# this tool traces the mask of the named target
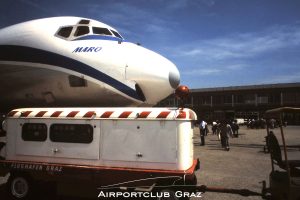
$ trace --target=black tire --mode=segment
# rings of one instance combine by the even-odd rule
[[[8,195],[11,199],[18,200],[28,200],[32,197],[33,193],[33,182],[30,177],[24,174],[19,174],[11,173],[7,183],[7,189]]]

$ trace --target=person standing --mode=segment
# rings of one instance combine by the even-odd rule
[[[239,124],[238,126],[237,121],[238,120],[233,120],[231,124],[230,124],[233,134],[234,137],[238,137]]]
[[[227,122],[226,120],[223,120],[220,125],[220,129],[221,143],[222,147],[226,150],[229,151],[230,147],[229,149],[229,136],[232,136],[233,135],[231,127]]]
[[[213,121],[212,124],[212,133],[213,135],[217,134],[217,122]]]
[[[200,120],[200,122],[199,126],[200,132],[201,146],[204,146],[205,144],[205,137],[207,129],[207,124],[204,120]]]

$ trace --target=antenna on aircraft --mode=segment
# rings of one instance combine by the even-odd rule
[[[188,87],[184,85],[181,85],[177,87],[175,91],[175,95],[178,100],[179,98],[179,103],[178,107],[181,108],[183,108],[185,105],[185,101],[188,97],[190,92],[189,93],[189,89]]]

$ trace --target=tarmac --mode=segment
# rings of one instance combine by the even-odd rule
[[[206,142],[205,146],[200,146],[199,128],[195,127],[194,134],[194,157],[199,159],[201,163],[201,169],[196,172],[196,174],[198,181],[198,185],[204,185],[210,188],[222,188],[231,189],[232,193],[228,193],[206,192],[200,195],[203,197],[194,197],[190,199],[195,200],[257,200],[264,199],[260,196],[262,189],[262,181],[266,181],[268,186],[268,177],[271,170],[270,154],[264,152],[266,129],[249,129],[245,126],[241,126],[239,132],[239,138],[230,138],[230,150],[226,151],[221,148],[221,144],[216,135],[212,135],[211,131],[205,138]],[[6,178],[0,178],[0,199],[2,200],[4,196]],[[287,136],[287,141],[300,141],[300,134],[291,134]],[[238,194],[234,194],[234,191],[239,191],[242,190],[246,190],[253,194],[249,196],[243,196]],[[292,126],[285,127],[285,129],[293,133],[297,132],[298,127]],[[53,199],[65,200],[69,199],[76,200],[84,200],[81,198],[57,197]],[[300,149],[296,150],[296,157],[300,158]],[[277,136],[280,133],[278,128],[273,130]],[[45,196],[47,196],[47,191],[44,191]]]
[[[271,169],[270,155],[265,153],[264,150],[266,130],[262,129],[248,129],[244,126],[241,126],[239,132],[239,138],[229,138],[230,150],[228,151],[224,151],[216,135],[211,135],[211,133],[205,138],[206,142],[205,146],[200,146],[200,138],[195,133],[195,144],[194,153],[195,157],[198,157],[201,162],[201,169],[196,173],[198,181],[198,185],[205,185],[208,187],[224,188],[237,190],[241,190],[245,189],[255,193],[261,193],[262,189],[262,181],[268,181],[268,176]],[[206,200],[210,199],[217,200],[238,200],[242,199],[255,200],[262,199],[262,196],[251,196],[245,197],[238,194],[219,193],[211,192],[207,192],[203,194],[201,199]],[[194,200],[198,198],[193,198]]]
[[[216,135],[211,135],[210,132],[206,138],[206,146],[200,146],[199,132],[198,134],[195,129],[194,145],[195,157],[198,157],[201,162],[201,169],[196,173],[198,181],[198,185],[205,185],[208,187],[225,188],[235,190],[235,191],[246,190],[254,194],[249,196],[242,196],[238,194],[207,192],[202,195],[202,200],[250,200],[258,200],[263,199],[262,196],[257,195],[262,193],[262,181],[266,181],[268,188],[269,184],[269,174],[271,171],[271,163],[270,154],[264,151],[265,141],[265,137],[267,133],[265,129],[250,129],[245,126],[241,126],[239,132],[239,138],[229,138],[230,147],[230,151],[226,151],[221,148],[221,144]],[[296,146],[297,147],[288,149],[288,159],[300,160],[300,150],[299,146],[300,142],[299,126],[288,126],[284,128],[286,143],[292,146]],[[279,127],[272,130],[277,137],[280,145],[282,145],[280,131]],[[198,198],[192,198],[192,200],[200,199]]]

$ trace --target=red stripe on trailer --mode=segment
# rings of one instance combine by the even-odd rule
[[[33,111],[24,111],[26,112],[21,112],[21,117],[28,117],[28,115]]]
[[[131,111],[126,111],[122,113],[121,113],[118,118],[128,118],[128,116],[133,112]]]
[[[113,113],[113,111],[106,111],[108,112],[104,112],[100,117],[101,118],[109,118]]]
[[[46,111],[42,111],[38,112],[35,116],[36,117],[43,117],[45,114],[46,113],[48,112]]]
[[[145,112],[141,112],[138,117],[139,118],[147,118],[148,116],[151,112],[149,111],[143,111]]]
[[[167,117],[170,113],[170,111],[163,111],[165,112],[161,112],[156,118],[167,118]]]
[[[79,112],[80,111],[73,111],[69,113],[66,117],[68,117],[72,118],[76,116]]]
[[[59,115],[64,111],[56,111],[49,117],[59,117]]]
[[[90,111],[88,112],[82,117],[86,118],[90,118],[96,113],[94,111]]]
[[[9,112],[7,116],[9,117],[13,117],[18,111],[13,111]]]
[[[183,119],[187,118],[186,117],[186,112],[182,111],[180,111],[176,118]]]

